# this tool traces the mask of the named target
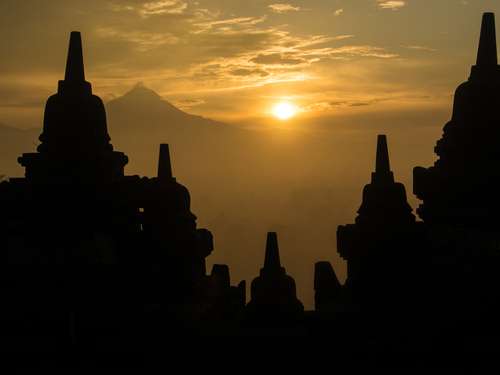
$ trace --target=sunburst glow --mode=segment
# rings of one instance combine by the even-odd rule
[[[295,116],[297,112],[297,107],[291,103],[287,102],[282,102],[275,104],[272,110],[273,115],[277,118],[281,120],[287,120]]]

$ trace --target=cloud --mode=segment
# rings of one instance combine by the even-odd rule
[[[187,5],[184,1],[174,0],[162,0],[158,1],[153,1],[145,3],[142,7],[141,11],[140,11],[143,16],[155,15],[168,14],[182,14],[187,9]]]
[[[217,19],[203,22],[195,23],[195,26],[199,29],[193,32],[196,33],[201,33],[213,30],[222,32],[223,33],[227,33],[232,31],[236,29],[242,29],[252,27],[256,25],[265,21],[267,17],[265,15],[260,17],[238,17],[226,19]]]
[[[190,109],[194,107],[206,104],[206,101],[200,98],[187,98],[185,99],[175,100],[173,104],[179,108],[186,110]]]
[[[433,52],[438,51],[435,49],[430,47],[418,45],[405,45],[401,47],[403,47],[408,49],[422,51]]]
[[[343,14],[344,13],[344,9],[340,8],[342,9],[338,9],[334,11],[334,15],[337,16],[339,16]]]
[[[98,29],[98,35],[104,38],[130,43],[133,49],[145,52],[139,55],[133,54],[128,58],[124,54],[127,65],[116,58],[115,63],[107,65],[107,71],[111,65],[115,75],[130,75],[150,83],[154,81],[164,87],[169,87],[168,92],[216,92],[241,88],[260,87],[267,84],[272,84],[310,80],[314,77],[309,70],[313,64],[335,60],[347,60],[354,57],[367,57],[388,58],[396,56],[377,46],[336,45],[354,37],[353,35],[298,35],[289,31],[286,25],[272,27],[264,25],[265,17],[234,17],[225,19],[215,14],[209,15],[205,12],[202,21],[192,12],[179,19],[171,19],[180,24],[162,33],[150,31],[134,31],[107,27]],[[175,52],[172,56],[172,49],[161,47],[175,44]],[[103,70],[102,77],[108,77]]]
[[[277,4],[272,4],[268,6],[273,12],[281,14],[295,11],[299,11],[301,9],[300,7],[285,3],[275,3]]]
[[[428,95],[423,95],[401,94],[399,93],[392,96],[371,97],[363,100],[350,99],[329,101],[322,101],[316,102],[304,107],[304,111],[329,111],[336,108],[343,107],[347,108],[349,107],[353,108],[370,106],[384,103],[389,102],[398,102],[407,100],[414,101],[426,101],[432,98]]]
[[[250,76],[257,75],[261,77],[265,77],[269,75],[270,73],[262,69],[248,69],[238,68],[240,69],[235,69],[230,71],[230,75],[231,74],[235,76]]]
[[[343,42],[354,37],[353,35],[339,35],[335,36],[321,35],[308,35],[300,36],[278,27],[265,27],[260,25],[241,29],[222,30],[216,26],[196,34],[196,38],[191,41],[191,45],[195,44],[199,55],[203,56],[199,63],[191,65],[186,75],[197,92],[211,93],[262,87],[266,85],[283,85],[314,80],[316,78],[312,65],[322,62],[326,63],[338,60],[349,60],[353,58],[372,58],[387,59],[398,56],[381,47],[365,45],[350,45],[336,46],[337,43]],[[217,21],[217,25],[226,23]]]
[[[349,57],[357,56],[364,57],[372,57],[386,59],[398,57],[398,55],[393,53],[388,52],[383,48],[374,46],[364,45],[353,45],[351,46],[346,46],[335,48],[331,48],[328,52],[329,55],[334,56],[338,56],[342,58]]]
[[[377,0],[378,6],[382,9],[398,10],[406,5],[406,1],[398,0]]]
[[[135,45],[137,50],[143,52],[165,45],[172,45],[178,43],[179,38],[169,33],[160,33],[140,31],[125,31],[109,27],[105,27],[96,29],[97,35],[103,38],[111,38],[129,42]]]
[[[271,64],[288,65],[295,65],[303,63],[307,61],[302,58],[285,57],[287,56],[282,54],[276,53],[270,54],[261,54],[250,60],[253,62],[259,64],[266,64],[273,65]]]
[[[120,12],[121,11],[128,11],[137,12],[141,16],[145,18],[152,16],[163,15],[169,14],[172,15],[177,15],[182,14],[188,9],[188,5],[185,1],[181,0],[159,0],[155,1],[148,1],[140,4],[124,3],[126,4],[120,3],[121,4],[115,3],[111,4],[112,10]]]
[[[346,34],[344,35],[340,35],[333,37],[333,40],[337,40],[336,41],[340,40],[349,39],[354,37],[354,35],[350,34]]]

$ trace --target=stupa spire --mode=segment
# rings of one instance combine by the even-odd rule
[[[173,176],[172,173],[171,163],[169,149],[169,144],[160,144],[160,148],[158,166],[158,178],[161,180],[165,180],[172,179]]]
[[[268,232],[267,235],[264,265],[260,271],[260,275],[251,282],[251,299],[247,307],[247,312],[252,312],[258,315],[263,312],[271,312],[272,315],[279,311],[280,320],[283,314],[287,315],[291,313],[294,314],[303,312],[303,305],[297,298],[295,281],[286,272],[285,268],[281,266],[278,244],[277,232]]]
[[[278,241],[276,232],[268,232],[267,236],[266,247],[264,266],[264,269],[268,270],[275,269],[281,269],[280,257],[279,252]]]
[[[80,32],[74,31],[70,35],[70,39],[68,51],[66,67],[65,74],[65,81],[78,82],[84,82],[85,80],[84,67],[82,45],[81,35]]]
[[[497,55],[496,34],[495,25],[495,17],[494,13],[484,13],[483,15],[482,22],[479,45],[477,57],[477,66],[486,67],[497,66],[498,62]]]
[[[82,47],[82,40],[80,32],[72,31],[70,37],[64,79],[58,81],[58,87],[57,92],[49,97],[45,106],[43,125],[43,131],[39,138],[41,142],[37,149],[38,153],[26,153],[19,159],[19,163],[26,168],[26,176],[37,179],[68,178],[87,181],[97,179],[107,180],[122,177],[128,160],[125,154],[113,151],[107,128],[106,114],[103,102],[98,96],[92,94],[91,84],[85,80]],[[50,159],[39,154],[51,154]]]
[[[377,139],[376,162],[375,173],[372,174],[372,183],[393,183],[394,181],[393,173],[391,172],[390,165],[388,148],[387,143],[387,139],[386,135],[378,135]]]
[[[376,173],[386,173],[390,172],[390,166],[386,135],[378,135],[377,141],[376,162]]]
[[[316,290],[327,287],[334,289],[340,289],[341,285],[330,262],[323,261],[315,263],[314,284],[315,291]]]
[[[334,307],[336,303],[338,303],[339,298],[342,291],[342,287],[330,262],[322,261],[315,264],[314,280],[315,300],[315,307],[317,311],[325,310]]]

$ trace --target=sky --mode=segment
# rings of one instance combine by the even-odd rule
[[[283,100],[290,101],[297,107],[299,118],[357,118],[372,114],[391,114],[449,109],[451,96],[456,85],[467,78],[469,68],[474,62],[482,11],[500,11],[500,2],[493,0],[306,0],[243,1],[231,0],[71,0],[3,0],[0,5],[0,122],[19,127],[40,127],[46,97],[54,91],[63,71],[69,31],[78,30],[83,34],[87,77],[93,84],[94,92],[107,101],[126,92],[140,81],[185,111],[232,123],[267,122],[272,106]]]

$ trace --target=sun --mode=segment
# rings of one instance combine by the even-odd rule
[[[287,120],[295,116],[297,112],[297,110],[296,106],[291,103],[287,102],[279,102],[273,106],[272,113],[275,117],[281,120]]]

